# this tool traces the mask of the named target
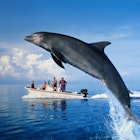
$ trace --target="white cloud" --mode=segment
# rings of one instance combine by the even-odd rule
[[[14,68],[11,63],[11,57],[7,55],[3,55],[5,56],[1,56],[0,59],[0,75],[4,76],[9,75],[11,75],[15,77],[16,76],[18,76],[18,73],[16,73]]]
[[[21,44],[12,44],[0,43],[0,49],[3,48],[7,48],[7,54],[2,54],[0,57],[0,76],[3,75],[10,75],[14,77],[16,76],[16,77],[20,79],[24,78],[31,79],[49,79],[55,76],[59,78],[63,76],[64,77],[69,80],[72,80],[83,79],[88,76],[84,74],[79,70],[68,65],[65,65],[66,69],[66,70],[61,69],[53,60],[47,57],[47,59],[45,58],[47,54],[44,50],[31,44],[32,47],[26,47],[30,45],[27,43]],[[132,27],[128,26],[123,26],[112,30],[103,34],[98,33],[94,34],[91,32],[78,33],[78,34],[73,33],[72,37],[73,36],[76,37],[86,42],[94,42],[106,40],[113,42],[110,46],[106,48],[105,52],[109,58],[117,68],[121,75],[125,77],[129,77],[133,74],[135,70],[130,69],[130,66],[135,65],[135,62],[137,62],[137,67],[140,66],[138,62],[139,62],[139,47],[138,49],[139,40],[136,41],[134,38],[130,39],[129,37],[131,37],[133,32]],[[21,46],[25,49],[23,49],[18,46]],[[134,57],[130,56],[133,55]],[[133,52],[135,51],[136,53]]]
[[[42,55],[41,54],[37,55],[39,54],[29,54],[26,56],[27,64],[30,66],[34,64],[35,64],[39,63],[36,61],[42,57]]]
[[[71,35],[82,40],[86,42],[93,43],[91,42],[106,41],[104,40],[108,41],[112,41],[116,40],[125,39],[128,37],[133,36],[131,35],[135,35],[133,30],[134,27],[129,25],[122,25],[124,26],[119,26],[114,28],[110,27],[112,28],[105,29],[108,31],[101,31],[101,29],[94,31],[96,30],[84,31],[83,30],[79,32],[70,32]]]
[[[123,70],[121,73],[121,74],[123,77],[127,77],[131,75],[130,71],[126,70],[127,71]]]
[[[1,43],[0,41],[0,50],[1,48],[0,57],[0,77],[7,77],[7,75],[10,79],[10,76],[15,78],[18,79],[25,80],[23,79],[36,80],[42,80],[53,79],[54,76],[58,79],[62,78],[60,77],[65,77],[66,80],[71,81],[84,79],[87,75],[79,70],[69,65],[64,65],[66,69],[63,69],[58,66],[50,57],[50,54],[45,51],[44,50],[34,46],[31,47],[27,45],[23,44],[17,44]],[[22,49],[21,47],[22,45]]]
[[[31,65],[30,66],[31,67],[28,67],[29,72],[27,73],[26,77],[28,77],[30,79],[52,79],[54,75],[55,76],[58,77],[62,77],[63,74],[65,77],[65,71],[57,66],[53,61],[52,59],[45,60],[41,59],[37,59],[36,61],[32,60],[34,61],[30,61],[33,59],[29,59]],[[27,64],[29,66],[28,64],[28,61]],[[34,62],[36,63],[33,63]]]
[[[24,78],[32,80],[32,79],[37,80],[46,79],[46,80],[51,78],[52,80],[53,76],[55,76],[59,78],[63,76],[66,77],[68,77],[65,75],[67,75],[65,71],[55,64],[53,60],[51,58],[46,60],[44,58],[42,54],[35,54],[31,53],[19,48],[12,48],[10,53],[8,55],[4,55],[0,56],[0,76],[5,76],[9,75],[13,77],[15,77],[19,79],[24,79]]]

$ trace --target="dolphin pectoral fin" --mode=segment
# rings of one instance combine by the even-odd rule
[[[67,63],[67,62],[64,57],[60,52],[55,49],[52,49],[51,51],[54,56],[60,61],[65,62],[63,63]]]
[[[62,63],[62,62],[67,63],[64,57],[60,52],[53,48],[52,47],[51,54],[53,59],[56,63],[58,65],[62,68],[64,68],[63,64]]]
[[[57,56],[56,58],[52,53],[51,55],[53,59],[56,63],[56,64],[62,68],[64,68],[64,67],[62,63],[58,58],[57,60]]]
[[[112,43],[105,41],[101,42],[93,43],[90,44],[91,49],[93,47],[95,47],[99,50],[103,52],[104,52],[105,47],[110,44]]]

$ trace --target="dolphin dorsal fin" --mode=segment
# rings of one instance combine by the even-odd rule
[[[105,41],[101,41],[103,42],[91,43],[90,45],[91,47],[95,47],[99,50],[103,52],[104,52],[105,47],[110,44],[112,43]]]

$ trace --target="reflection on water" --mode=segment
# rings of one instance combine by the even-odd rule
[[[115,116],[122,112],[119,110],[114,113],[110,113],[110,109],[111,105],[108,103],[108,99],[104,98],[95,98],[91,100],[87,99],[83,100],[71,99],[28,99],[24,99],[20,98],[25,94],[24,86],[0,86],[0,140],[7,140],[14,139],[19,140],[23,139],[38,140],[69,140],[73,139],[76,140],[80,140],[84,139],[85,140],[104,139],[109,139],[109,140],[118,138],[119,139],[125,139],[121,133],[116,134],[116,129],[113,129],[116,124],[118,129],[123,131],[120,132],[126,132],[125,128],[128,130],[128,127],[123,127],[118,126],[120,120],[116,123],[112,120],[113,115]],[[140,115],[139,111],[140,109],[140,100],[131,100],[131,104],[132,108],[138,117]],[[132,137],[132,132],[127,131],[129,136],[131,135],[131,140],[138,137]],[[140,136],[135,129],[136,135],[134,136]],[[140,129],[137,129],[135,124],[135,128],[140,131]],[[124,125],[128,126],[128,124]],[[129,129],[130,131],[133,129]]]
[[[63,119],[67,119],[65,109],[66,111],[67,105],[66,100],[62,99],[23,99],[23,101],[27,102],[29,106],[29,108],[40,110],[40,109],[44,111],[46,117],[47,116],[49,119],[51,116],[51,119],[61,118]]]

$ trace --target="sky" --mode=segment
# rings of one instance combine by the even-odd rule
[[[140,83],[140,59],[139,55],[140,51],[140,20],[139,16],[140,12],[140,7],[139,9],[140,1],[138,0],[38,0],[21,0],[23,1],[15,0],[1,0],[0,3],[0,84],[8,84],[21,83],[24,81],[30,81],[34,80],[38,81],[42,81],[50,79],[53,79],[54,75],[58,79],[64,76],[67,81],[72,82],[76,81],[86,84],[84,83],[96,82],[97,80],[88,75],[81,71],[73,67],[68,64],[64,64],[65,69],[61,68],[54,63],[49,53],[42,49],[24,40],[24,37],[31,34],[35,32],[42,31],[52,32],[64,34],[77,38],[88,43],[91,43],[101,41],[110,41],[111,45],[107,46],[105,49],[105,53],[109,58],[116,68],[122,77],[126,85],[130,89],[139,89]]]

